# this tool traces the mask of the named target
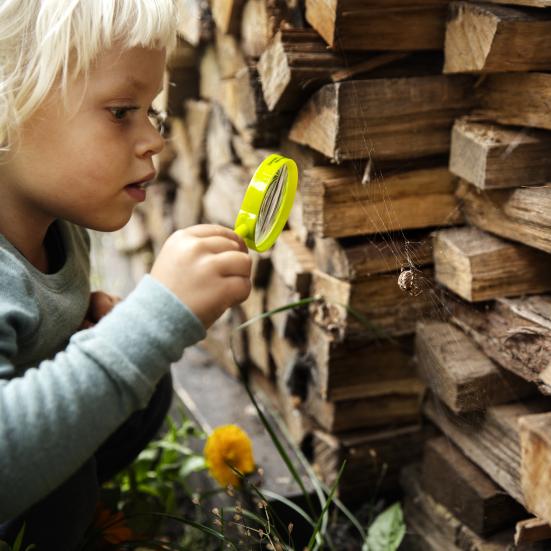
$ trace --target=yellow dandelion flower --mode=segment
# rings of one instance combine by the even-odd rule
[[[225,487],[231,485],[237,487],[240,483],[240,479],[232,467],[243,474],[247,474],[253,472],[255,467],[251,440],[245,432],[239,427],[235,425],[225,425],[216,428],[209,436],[205,445],[204,454],[211,475],[220,485]]]

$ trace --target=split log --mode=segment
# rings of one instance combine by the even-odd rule
[[[549,255],[536,249],[502,239],[486,233],[474,227],[466,226],[459,228],[453,228],[439,231],[434,234],[434,255],[435,277],[437,281],[469,302],[475,302],[504,297],[540,293],[551,290],[551,274],[549,270]]]
[[[234,222],[240,207],[248,182],[247,178],[248,174],[247,170],[240,165],[232,164],[226,164],[221,167],[211,175],[209,186],[205,194],[203,201],[204,216],[208,222],[224,225],[233,228]]]
[[[257,72],[253,64],[239,71],[234,78],[222,80],[221,102],[228,118],[233,124],[237,131],[250,143],[256,147],[268,147],[278,142],[280,129],[286,124],[286,119],[279,114],[269,113],[263,98]]]
[[[551,68],[551,45],[548,39],[551,29],[551,17],[546,12],[525,11],[503,6],[495,6],[466,2],[451,2],[450,7],[445,40],[445,60],[444,73],[455,73],[476,72],[487,73],[546,70]]]
[[[452,316],[451,321],[458,325],[473,339],[486,355],[502,366],[528,381],[535,382],[543,394],[551,394],[551,374],[549,360],[551,349],[551,298],[547,296],[537,296],[521,299],[500,299],[483,309],[459,302],[450,305]]]
[[[216,34],[215,47],[217,61],[221,79],[234,78],[239,71],[247,67],[247,62],[240,47],[238,39],[234,36],[230,34],[223,34],[219,32]]]
[[[417,373],[412,360],[413,350],[413,342],[411,336],[389,340],[346,342],[340,342],[335,336],[311,322],[307,326],[307,349],[312,358],[312,368],[310,376],[317,393],[325,400],[338,401],[360,398],[374,393],[390,393],[406,386]]]
[[[199,94],[199,76],[197,68],[197,53],[195,49],[181,40],[179,40],[177,46],[167,61],[168,83],[165,83],[166,93],[166,110],[169,115],[173,117],[182,117],[184,113],[183,101],[192,98],[197,98]]]
[[[412,551],[506,551],[512,550],[513,534],[513,529],[506,529],[486,538],[480,536],[463,524],[444,506],[433,499],[424,489],[420,483],[420,469],[418,465],[411,465],[402,470],[401,483],[405,493],[404,508],[404,517],[408,528],[404,542],[405,548]],[[544,551],[543,547],[536,546],[518,548],[527,551]]]
[[[303,342],[305,338],[304,329],[306,308],[302,307],[283,311],[272,315],[270,318],[275,330],[279,336],[290,339],[293,343],[299,343]],[[286,285],[285,281],[279,273],[273,270],[271,274],[267,290],[267,298],[266,307],[268,311],[296,302],[301,298],[297,290]]]
[[[430,321],[417,323],[416,342],[416,356],[420,375],[425,382],[454,413],[458,413],[483,410],[489,406],[510,402],[514,400],[535,394],[535,387],[519,377],[497,366],[461,331],[449,323]]]
[[[238,34],[240,27],[240,23],[243,7],[245,0],[211,0],[211,6],[212,16],[215,23],[220,32],[226,34]]]
[[[551,252],[551,185],[539,186],[501,190],[494,190],[482,192],[463,182],[458,186],[457,194],[462,203],[463,211],[468,222],[484,230],[505,238],[510,239],[547,252]]]
[[[451,443],[444,436],[427,441],[425,446],[422,467],[422,488],[436,501],[445,507],[462,523],[481,536],[492,534],[502,528],[509,527],[512,523],[526,515],[525,510],[492,481],[488,476],[469,460]]]
[[[172,180],[177,184],[172,210],[175,230],[191,226],[197,224],[201,221],[203,199],[205,191],[205,187],[201,177],[190,165],[189,161],[179,156],[172,164],[169,173]]]
[[[519,503],[524,504],[520,481],[520,439],[518,425],[519,418],[523,416],[548,411],[551,407],[550,400],[543,397],[527,401],[489,407],[485,412],[464,413],[459,416],[454,414],[442,403],[433,398],[425,403],[424,412],[429,418],[471,461],[477,465]]]
[[[338,494],[342,499],[363,500],[374,496],[375,487],[386,494],[397,490],[400,470],[407,464],[418,460],[421,456],[425,434],[420,425],[411,425],[397,428],[378,430],[357,431],[341,435],[338,437],[319,430],[313,432],[313,461],[325,483],[330,486],[334,483],[345,460],[346,465],[339,482]]]
[[[527,508],[533,513],[542,519],[551,522],[551,503],[549,499],[549,489],[551,482],[551,413],[543,413],[539,415],[531,415],[520,418],[519,422],[521,443],[522,460],[521,464],[522,484],[522,489]]]
[[[517,522],[515,529],[515,534],[514,541],[516,546],[528,543],[551,539],[551,525],[545,521],[534,517],[535,518],[530,518]]]
[[[252,58],[258,58],[263,53],[271,39],[279,29],[287,14],[287,6],[285,0],[247,0],[242,12],[241,25],[241,43],[243,51],[246,55]]]
[[[310,293],[311,274],[315,267],[314,257],[312,251],[303,245],[296,237],[292,231],[285,231],[279,237],[272,251],[271,257],[274,268],[278,273],[288,287],[295,290],[301,298],[307,297]]]
[[[317,270],[313,271],[312,295],[321,297],[321,302],[312,304],[311,309],[314,321],[320,326],[333,333],[340,339],[390,338],[414,333],[416,321],[432,312],[435,298],[433,295],[430,269],[411,271],[414,287],[419,290],[411,294],[406,290],[402,290],[398,284],[399,274],[378,274],[361,281],[347,282],[334,278]]]
[[[301,191],[303,199],[303,214],[305,226],[317,236],[324,237],[340,237],[378,233],[383,233],[388,231],[457,224],[463,220],[455,196],[455,177],[444,167],[416,170],[388,175],[380,181],[374,181],[364,184],[355,172],[346,168],[316,167],[304,172],[301,184]]]
[[[330,82],[332,73],[344,67],[345,61],[341,56],[328,50],[324,42],[314,30],[308,29],[285,29],[277,33],[261,56],[258,63],[258,71],[262,86],[263,95],[269,110],[273,111],[294,110],[299,107],[312,91]]]
[[[201,98],[212,101],[220,102],[222,98],[221,93],[221,83],[222,81],[215,48],[213,45],[208,45],[202,53],[199,64],[199,73],[200,77],[199,82],[199,93]]]
[[[413,266],[418,268],[432,264],[432,240],[425,232],[405,234],[400,233],[390,234],[382,237],[374,236],[367,238],[338,239],[330,238],[316,238],[314,249],[315,262],[320,271],[324,272],[334,277],[352,282],[366,278],[374,274],[385,273]]]
[[[225,166],[235,162],[235,158],[232,147],[232,140],[233,134],[231,124],[225,115],[223,110],[216,102],[212,107],[208,123],[206,142],[207,172],[210,179],[219,170]],[[245,174],[245,169],[242,173]]]
[[[456,75],[448,76],[434,76],[350,81],[326,85],[316,92],[299,113],[291,129],[289,136],[292,140],[310,147],[339,162],[343,160],[372,157],[383,160],[425,157],[445,153],[449,150],[451,128],[454,119],[467,112],[473,105],[471,77]]]
[[[540,8],[551,7],[551,0],[507,0],[507,4],[523,6],[530,7],[535,7]],[[484,0],[487,2],[497,4],[502,4],[504,0]]]
[[[404,2],[383,0],[306,0],[306,19],[322,36],[330,47],[341,50],[429,50],[443,49],[446,16],[448,0],[425,0],[404,6]]]
[[[248,356],[250,361],[266,376],[270,376],[271,372],[270,355],[270,333],[271,325],[267,319],[259,319],[245,328],[247,335]],[[248,298],[241,305],[247,321],[251,321],[255,317],[266,311],[266,290],[261,288],[253,288]]]
[[[482,189],[488,189],[525,186],[545,183],[551,181],[551,159],[548,153],[551,149],[551,137],[548,133],[525,128],[504,127],[486,122],[460,118],[454,125],[452,133],[449,168],[451,172]]]
[[[196,164],[202,163],[206,158],[206,146],[208,126],[210,120],[212,107],[210,103],[202,100],[189,100],[184,103],[185,121],[185,128],[189,141],[190,153],[195,160]]]
[[[235,153],[243,166],[250,170],[251,177],[258,167],[269,155],[278,153],[277,150],[269,148],[255,148],[240,135],[235,133],[232,137],[231,142]]]
[[[478,107],[476,113],[500,123],[505,124],[551,129],[551,112],[548,107],[551,100],[551,73],[510,73],[486,75],[477,89]]]
[[[312,418],[324,429],[330,432],[337,433],[363,428],[384,427],[382,426],[416,423],[420,421],[421,404],[424,393],[425,387],[417,377],[413,377],[399,381],[393,381],[388,388],[374,386],[365,389],[364,395],[360,398],[335,401],[325,401],[317,392],[313,384],[309,387],[307,397],[302,407],[305,413]]]
[[[183,0],[181,3],[181,15],[178,19],[179,23],[178,32],[180,36],[193,46],[197,46],[201,43],[206,43],[211,39],[213,27],[212,16],[208,0]]]

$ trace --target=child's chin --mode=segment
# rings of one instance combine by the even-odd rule
[[[88,229],[103,232],[113,232],[119,230],[125,226],[130,219],[132,212],[129,212],[127,215],[110,218],[106,218],[99,220],[86,221],[80,224]]]

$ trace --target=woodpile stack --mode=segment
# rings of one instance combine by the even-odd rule
[[[331,485],[344,459],[348,463],[340,483],[340,495],[356,500],[371,498],[374,490],[396,492],[403,466],[422,460],[402,472],[411,544],[424,549],[507,549],[516,522],[534,514],[546,522],[519,523],[517,540],[541,539],[551,518],[551,400],[543,396],[551,393],[551,299],[542,293],[551,291],[551,168],[551,9],[551,0],[524,0],[486,3],[433,0],[186,0],[180,45],[171,59],[162,106],[169,107],[170,144],[159,163],[160,178],[144,211],[137,214],[121,245],[128,252],[142,249],[147,234],[155,251],[172,230],[203,221],[232,226],[248,181],[261,159],[276,151],[297,160],[301,185],[287,228],[270,253],[254,254],[254,286],[249,300],[224,316],[209,333],[205,345],[225,368],[237,375],[229,344],[231,335],[235,355],[248,366],[249,381],[281,415],[293,440],[306,451],[323,479]],[[310,304],[280,312],[234,332],[245,319],[314,296]]]

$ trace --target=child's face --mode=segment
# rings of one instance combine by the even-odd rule
[[[51,93],[36,113],[22,127],[20,145],[0,173],[0,183],[4,196],[9,198],[11,207],[25,213],[27,221],[38,224],[49,223],[57,218],[62,218],[92,229],[111,231],[122,227],[128,220],[135,205],[144,198],[144,192],[129,184],[146,178],[151,180],[154,176],[152,157],[163,148],[163,140],[148,115],[148,111],[161,86],[165,59],[164,51],[137,47],[129,50],[110,49],[101,56],[91,69],[86,89],[80,80],[69,83],[67,113],[57,90]]]

